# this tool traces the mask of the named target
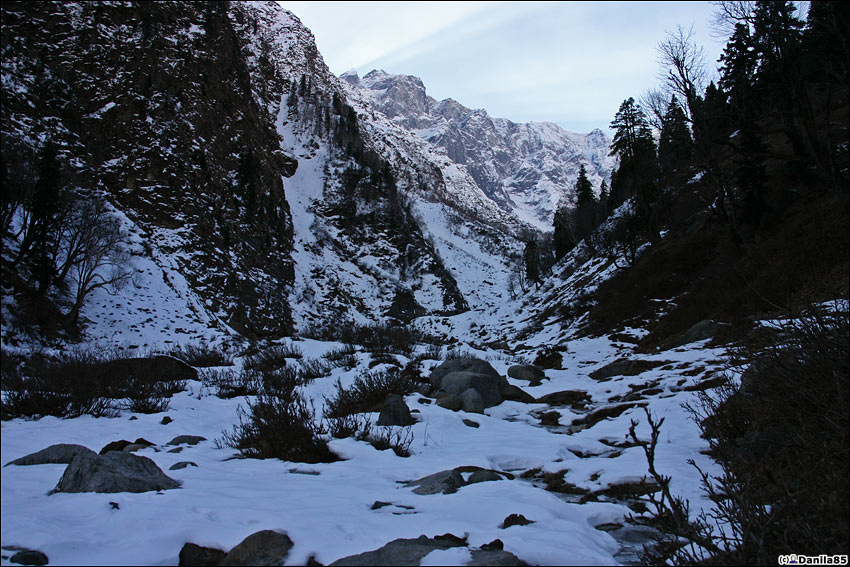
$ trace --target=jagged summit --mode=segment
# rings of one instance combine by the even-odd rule
[[[451,98],[438,101],[427,95],[425,86],[419,77],[372,70],[357,82],[346,79],[353,87],[358,88],[370,103],[391,120],[443,151],[452,162],[466,169],[479,188],[500,207],[540,230],[550,230],[555,207],[560,203],[574,201],[573,188],[580,164],[584,164],[597,191],[602,179],[608,178],[615,162],[608,154],[609,139],[599,128],[585,134],[568,131],[551,122],[516,123],[503,118],[492,118],[485,109],[471,109]]]

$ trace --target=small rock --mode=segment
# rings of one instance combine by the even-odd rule
[[[475,428],[479,428],[480,424],[472,420],[463,418],[462,422],[469,427]]]
[[[480,470],[473,473],[468,479],[467,484],[472,484],[484,482],[494,481],[498,481],[503,480],[502,476],[494,471],[488,470]]]
[[[391,505],[391,503],[389,502],[378,501],[376,500],[370,508],[370,510],[377,510],[384,507]]]
[[[10,559],[11,562],[24,565],[33,565],[40,566],[49,564],[48,558],[44,553],[36,550],[23,549],[13,555]]]
[[[535,398],[520,388],[514,385],[505,383],[500,387],[500,393],[505,400],[514,401],[525,403],[535,403]]]
[[[194,567],[214,567],[220,564],[222,559],[226,556],[226,552],[219,549],[203,547],[192,543],[185,543],[179,554],[179,566]]]
[[[117,451],[123,451],[124,448],[132,444],[130,441],[124,440],[117,440],[109,443],[100,450],[99,455],[104,455],[110,452]]]
[[[202,441],[206,441],[206,438],[201,436],[187,435],[179,435],[172,439],[167,445],[178,445],[182,444],[195,445]]]
[[[172,422],[173,420],[172,418],[166,415],[167,416],[164,416],[160,422],[160,424],[165,425],[166,425]]]
[[[534,522],[527,519],[521,514],[512,514],[505,518],[501,527],[504,529],[517,525],[521,526],[528,525]]]
[[[188,466],[198,467],[199,466],[195,463],[190,461],[183,461],[176,463],[170,467],[169,466],[169,470],[177,470],[185,468]]]
[[[377,423],[378,426],[404,426],[411,425],[416,422],[411,415],[410,410],[403,397],[397,394],[392,394],[387,397],[381,410]]]
[[[499,539],[492,540],[492,542],[482,545],[480,549],[486,551],[494,551],[503,550],[504,546],[503,542]]]
[[[183,448],[184,447],[176,447],[174,448],[169,450],[168,453],[178,453],[182,452]]]
[[[138,420],[138,417],[136,416],[132,416],[129,418],[129,422],[130,421]]]
[[[532,381],[540,381],[545,377],[545,373],[539,368],[533,365],[515,365],[508,368],[508,372],[507,373],[509,377],[521,380]]]
[[[112,501],[110,501],[109,504],[111,508],[112,509],[116,510],[120,509],[120,507],[119,503]]]
[[[226,566],[271,566],[284,564],[294,544],[287,534],[270,530],[262,530],[247,537],[228,552],[219,565]]]

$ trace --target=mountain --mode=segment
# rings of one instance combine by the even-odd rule
[[[603,179],[609,180],[616,159],[608,155],[610,140],[599,128],[585,135],[568,131],[551,122],[516,123],[503,118],[493,118],[483,109],[469,109],[453,99],[438,101],[427,95],[423,82],[415,76],[389,74],[381,70],[372,70],[361,79],[354,70],[340,76],[352,86],[358,87],[368,100],[387,117],[443,151],[453,163],[467,170],[480,189],[500,207],[540,230],[551,231],[554,211],[560,202],[575,203],[574,186],[580,165],[584,163],[589,177],[597,191]]]

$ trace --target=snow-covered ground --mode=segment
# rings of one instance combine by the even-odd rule
[[[379,451],[363,440],[331,440],[330,447],[346,460],[328,464],[302,464],[275,460],[233,459],[234,450],[216,447],[215,440],[237,422],[237,406],[246,404],[243,398],[224,400],[215,397],[199,382],[190,382],[188,390],[175,396],[164,414],[124,414],[115,418],[13,420],[2,423],[2,464],[57,443],[78,443],[97,451],[111,441],[143,437],[157,446],[140,452],[183,485],[180,489],[138,494],[52,493],[66,465],[10,466],[2,468],[2,546],[14,545],[44,551],[54,565],[174,565],[185,542],[228,550],[247,536],[262,529],[285,530],[295,543],[287,564],[303,564],[311,554],[325,564],[347,555],[373,550],[394,539],[449,533],[464,537],[475,547],[500,538],[506,549],[532,565],[607,564],[635,560],[634,550],[596,526],[621,522],[630,511],[623,503],[600,501],[581,504],[518,475],[538,467],[544,472],[566,471],[565,481],[592,490],[641,479],[647,468],[641,447],[615,448],[610,445],[623,442],[632,419],[640,420],[639,435],[649,438],[643,412],[638,406],[572,434],[567,426],[581,413],[565,407],[509,402],[487,409],[484,415],[448,411],[414,393],[405,399],[419,421],[412,428],[411,457],[401,458],[389,450]],[[657,392],[645,397],[654,415],[665,418],[656,463],[660,471],[673,477],[672,491],[690,499],[695,513],[703,503],[696,473],[686,460],[693,459],[708,473],[716,469],[700,451],[707,447],[681,404],[695,395],[684,388],[712,375],[723,353],[696,345],[643,357],[629,354],[629,344],[601,338],[571,340],[563,357],[563,370],[548,370],[541,386],[510,380],[536,397],[562,390],[586,390],[591,400],[588,412],[650,383]],[[454,494],[416,495],[404,482],[465,464],[512,473],[516,479],[467,485]],[[635,376],[597,382],[588,373],[623,356],[666,362],[660,367]],[[357,368],[317,379],[304,389],[321,406],[322,396],[331,393],[337,377],[346,385],[368,366],[369,355],[360,351]],[[544,345],[532,337],[514,355],[474,350],[501,372]],[[200,435],[208,439],[177,454],[168,452],[167,442],[180,434]],[[304,340],[297,343],[306,358],[315,358],[340,344]],[[561,426],[544,427],[535,412],[559,411]],[[502,529],[500,525],[509,514],[521,514],[535,523]],[[189,460],[199,465],[169,472],[174,463]],[[374,501],[392,503],[372,511]],[[477,421],[479,428],[468,427],[462,419]],[[439,361],[424,361],[425,373]],[[174,419],[167,425],[159,424],[165,414]],[[456,561],[447,555],[439,561]]]

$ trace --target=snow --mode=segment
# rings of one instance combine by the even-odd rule
[[[419,420],[413,427],[412,457],[401,458],[354,439],[332,440],[329,446],[346,461],[307,465],[276,460],[232,459],[233,449],[217,448],[215,440],[232,427],[243,399],[222,400],[212,396],[200,382],[189,382],[188,390],[175,396],[167,413],[174,421],[161,426],[162,414],[124,414],[115,418],[11,420],[2,423],[2,459],[4,463],[57,443],[79,443],[97,451],[112,440],[142,437],[157,445],[141,452],[184,486],[157,494],[48,494],[60,478],[65,465],[2,467],[2,542],[45,551],[53,565],[176,565],[179,550],[185,542],[227,550],[252,533],[266,528],[286,531],[295,543],[287,564],[303,564],[311,553],[323,563],[377,548],[394,539],[449,533],[468,538],[473,547],[501,538],[507,550],[532,564],[613,564],[622,544],[593,526],[622,520],[630,511],[621,503],[600,501],[578,504],[520,478],[463,486],[456,494],[417,495],[401,483],[466,464],[518,474],[537,467],[549,473],[568,469],[565,480],[595,491],[614,483],[639,481],[647,469],[641,448],[625,448],[619,455],[598,440],[623,441],[632,418],[642,422],[637,431],[643,439],[649,436],[640,407],[581,431],[541,427],[533,412],[550,408],[542,404],[504,403],[478,415],[447,411],[413,393],[405,399]],[[680,370],[658,369],[617,381],[596,383],[588,373],[623,354],[613,342],[600,338],[571,340],[562,365],[568,370],[549,370],[541,387],[510,380],[535,396],[566,389],[587,390],[595,407],[641,383],[658,380],[664,392],[649,401],[654,416],[666,418],[656,463],[660,471],[673,476],[673,492],[690,498],[697,512],[703,503],[695,471],[686,461],[692,457],[708,473],[717,467],[699,452],[707,447],[681,404],[694,395],[679,388]],[[330,377],[317,379],[303,389],[321,408],[322,396],[331,393],[338,377],[346,385],[367,367],[369,357],[360,352],[357,369],[335,371]],[[644,358],[673,360],[672,366],[715,366],[722,353],[711,349],[678,350]],[[178,434],[202,435],[208,439],[177,454],[167,452],[166,443]],[[306,358],[316,358],[341,344],[308,340],[296,342]],[[459,564],[467,551],[462,548],[428,555],[427,564]],[[503,374],[516,357],[487,352],[493,366]],[[500,529],[501,522],[510,514],[522,514],[535,524]],[[171,465],[186,459],[199,465],[169,472]],[[565,425],[575,413],[559,407]],[[376,500],[393,503],[377,510],[369,509]],[[464,417],[478,422],[478,429],[463,424]],[[526,342],[532,349],[540,340],[534,337]],[[579,459],[575,452],[594,455]]]

